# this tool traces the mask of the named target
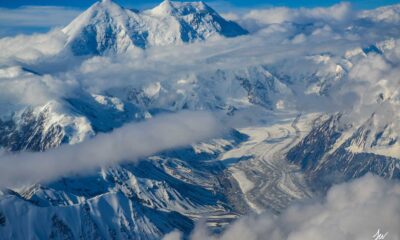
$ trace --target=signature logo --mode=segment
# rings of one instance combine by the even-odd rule
[[[385,238],[388,234],[388,232],[384,233],[384,234],[380,232],[380,229],[376,230],[378,231],[371,237],[375,240],[384,240]]]

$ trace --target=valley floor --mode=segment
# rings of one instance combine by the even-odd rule
[[[305,115],[289,113],[282,113],[281,115],[277,115],[275,119],[269,120],[267,124],[261,126],[238,129],[241,132],[249,136],[249,139],[233,149],[222,154],[219,159],[226,165],[231,176],[231,181],[235,181],[238,184],[231,184],[239,189],[231,192],[240,191],[243,199],[249,210],[257,213],[267,210],[274,213],[278,213],[287,207],[294,201],[310,197],[312,194],[304,180],[303,175],[298,166],[292,164],[287,161],[286,156],[287,151],[301,140],[309,131],[314,121],[319,116],[316,114],[311,114]],[[237,196],[231,201],[238,201]]]

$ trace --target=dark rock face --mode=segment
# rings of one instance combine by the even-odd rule
[[[49,236],[49,239],[56,239],[69,240],[73,240],[74,238],[73,234],[71,230],[57,215],[53,215],[52,220],[52,226],[51,228],[52,230]]]
[[[47,149],[56,147],[63,143],[66,139],[62,127],[58,125],[53,125],[44,132],[46,118],[48,112],[45,111],[36,116],[31,109],[27,109],[20,117],[21,121],[17,124],[14,120],[0,121],[0,145],[7,150],[12,151],[30,150],[31,151],[43,151]]]
[[[299,165],[306,174],[309,183],[315,190],[325,190],[333,184],[360,177],[368,173],[372,173],[390,179],[400,179],[400,168],[397,166],[400,159],[364,152],[359,153],[351,152],[348,148],[352,143],[356,142],[362,145],[365,144],[366,134],[370,133],[365,124],[356,129],[352,135],[338,147],[333,151],[331,151],[335,143],[343,135],[343,130],[340,126],[341,115],[339,114],[331,117],[327,120],[319,125],[314,127],[310,133],[297,145],[288,152],[287,157],[291,162]]]
[[[7,225],[6,224],[6,219],[2,212],[0,210],[0,227],[3,226]]]
[[[340,115],[331,117],[320,125],[316,127],[297,145],[288,152],[287,156],[289,160],[301,166],[303,171],[311,171],[317,166],[319,162],[323,157],[331,148],[336,141],[341,135],[341,131],[337,128]]]

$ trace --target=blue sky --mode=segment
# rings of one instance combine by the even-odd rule
[[[0,0],[0,37],[11,36],[19,34],[30,34],[36,32],[44,32],[48,31],[52,28],[66,25],[81,12],[97,1],[95,0]],[[203,0],[219,12],[238,11],[259,8],[277,6],[283,6],[293,8],[305,7],[307,8],[331,6],[342,1],[337,0],[283,0],[279,1],[273,0]],[[351,3],[354,9],[370,9],[382,6],[400,3],[400,0],[351,0],[353,1],[346,1]],[[159,4],[162,0],[113,0],[124,7],[142,9],[153,7]]]

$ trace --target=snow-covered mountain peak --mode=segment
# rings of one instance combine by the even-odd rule
[[[165,1],[155,8],[148,11],[138,12],[123,8],[110,0],[106,0],[96,3],[80,15],[62,30],[68,37],[66,46],[70,48],[75,55],[101,55],[109,53],[121,53],[125,52],[130,48],[140,48],[144,49],[153,46],[163,46],[171,44],[179,44],[204,40],[216,35],[228,37],[233,37],[245,34],[248,32],[234,22],[225,20],[211,8],[201,2],[185,3]]]
[[[74,54],[78,55],[97,54],[102,54],[109,51],[116,52],[123,52],[132,45],[126,23],[132,16],[128,16],[128,11],[113,2],[109,0],[104,0],[94,4],[87,10],[80,15],[62,30],[68,37],[67,46],[70,47]],[[129,13],[133,15],[135,14],[129,11]]]
[[[178,2],[166,0],[158,6],[150,10],[143,12],[146,14],[157,18],[168,19],[179,24],[180,38],[185,42],[190,42],[198,40],[203,40],[217,34],[227,37],[233,37],[245,34],[248,32],[240,27],[236,22],[228,21],[223,18],[213,9],[203,2]]]
[[[109,20],[116,21],[114,20],[119,20],[126,15],[126,10],[110,0],[104,0],[97,2],[91,6],[91,7],[81,14],[76,18],[67,26],[63,30],[63,32],[71,36],[78,32],[87,25],[92,24],[97,24],[104,21]]]
[[[154,8],[155,9],[150,10],[150,12],[156,15],[170,15],[175,13],[176,9],[173,5],[170,0],[166,0],[161,3],[161,4]]]
[[[151,13],[155,15],[167,16],[172,15],[177,15],[181,16],[190,14],[203,13],[210,13],[214,14],[216,12],[215,11],[203,2],[175,2],[168,0],[164,0],[161,4],[154,8],[148,11]]]

